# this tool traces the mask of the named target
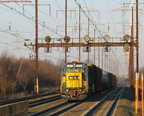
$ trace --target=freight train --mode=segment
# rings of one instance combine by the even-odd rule
[[[87,64],[87,63],[72,61],[74,62],[68,63],[66,63],[61,69],[61,82],[60,87],[61,97],[70,101],[71,100],[82,100],[86,99],[94,93],[101,90],[106,89],[111,87],[116,86],[117,82],[116,76],[111,73],[104,71],[100,68],[92,64]]]

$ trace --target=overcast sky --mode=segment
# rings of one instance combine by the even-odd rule
[[[81,32],[81,38],[87,34],[88,22],[88,17],[90,20],[90,37],[94,37],[94,29],[96,29],[96,37],[101,37],[107,34],[112,38],[118,37],[122,37],[126,34],[129,34],[129,26],[128,26],[130,19],[130,11],[120,11],[122,10],[131,8],[130,7],[129,3],[133,1],[129,0],[68,0],[68,10],[72,10],[68,12],[68,35],[72,38],[79,38],[78,29],[79,24],[78,15],[78,4],[80,4],[82,9],[81,16],[81,26],[83,30]],[[24,57],[29,59],[29,53],[33,53],[32,51],[24,46],[25,39],[30,39],[26,43],[35,42],[35,9],[34,5],[36,0],[32,0],[32,3],[0,3],[0,45],[0,54],[4,51],[8,51],[8,54],[16,56],[18,58]],[[65,34],[64,30],[65,20],[65,12],[62,11],[65,9],[65,0],[38,0],[39,6],[39,42],[43,42],[42,39],[49,35],[53,38],[62,38]],[[120,69],[119,69],[121,73],[125,71],[126,74],[128,72],[126,71],[128,60],[128,52],[123,52],[123,48],[118,48],[114,47],[116,48],[111,48],[111,51],[109,53],[111,58],[114,62],[118,63]],[[46,59],[51,60],[56,63],[65,58],[64,57],[64,48],[53,48],[51,53],[44,53],[44,49],[40,47],[39,52],[39,59]],[[144,50],[143,43],[144,43],[143,34],[143,25],[144,20],[143,13],[144,5],[140,4],[139,6],[140,8],[139,13],[140,33],[139,37],[140,41],[140,66],[143,66],[144,62],[143,54]],[[78,48],[70,48],[68,55],[68,61],[78,60]],[[87,53],[81,51],[82,56],[81,61],[86,61],[87,57]],[[104,61],[103,66],[108,71],[108,67],[109,63],[105,64],[106,61]],[[101,62],[102,66],[102,60],[109,60],[104,58],[99,61],[97,56],[96,58],[96,63]],[[93,64],[94,57],[89,58]],[[103,54],[105,57],[109,54],[104,52]],[[140,3],[144,3],[144,0],[139,0]],[[93,56],[93,52],[91,52],[90,55]],[[90,50],[93,51],[93,48]],[[89,10],[90,12],[86,12]],[[102,53],[102,47],[101,50]],[[135,3],[134,6],[135,8]]]

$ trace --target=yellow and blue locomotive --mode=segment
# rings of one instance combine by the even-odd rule
[[[61,79],[60,90],[62,98],[69,100],[83,100],[87,98],[93,93],[95,92],[103,89],[102,80],[102,70],[94,65],[92,64],[88,64],[80,62],[79,62],[73,61],[75,62],[68,63],[64,65],[61,69]]]

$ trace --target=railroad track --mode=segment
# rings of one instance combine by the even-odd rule
[[[72,109],[78,107],[76,106],[82,105],[86,102],[88,102],[93,101],[91,100],[97,98],[97,94],[93,96],[89,99],[85,101],[65,102],[49,108],[43,110],[32,114],[29,116],[38,116],[43,115],[43,116],[45,115],[54,116],[66,114],[64,116],[70,115],[66,113],[69,112],[73,112],[77,113],[74,111],[71,111]],[[119,99],[117,98],[119,97],[115,95],[120,95],[120,93],[121,93],[123,89],[119,88],[117,88],[114,90],[106,96],[104,97],[103,98],[103,99],[97,102],[93,102],[96,103],[96,104],[91,107],[87,111],[83,112],[81,116],[87,116],[94,115],[98,109],[102,108],[101,107],[106,101],[111,99],[112,101],[112,98],[116,98],[118,99],[114,99],[115,103],[114,101],[113,105],[111,105],[111,108],[108,108],[109,110],[107,114],[107,116],[109,116],[110,113],[112,113],[117,100]],[[116,93],[119,91],[119,94]],[[82,108],[81,111],[83,110]],[[102,116],[104,115],[99,115]],[[77,115],[79,114],[75,114]]]
[[[70,115],[67,113],[72,113],[76,115],[77,115],[77,112],[77,111],[81,111],[80,115],[79,113],[78,115],[85,116],[90,116],[94,115],[99,116],[110,116],[114,111],[114,109],[119,98],[119,97],[124,90],[124,87],[119,87],[113,90],[114,89],[112,89],[104,91],[101,93],[101,92],[94,95],[90,98],[84,101],[80,101],[68,102],[63,100],[60,95],[53,95],[48,98],[43,97],[42,99],[40,98],[36,98],[36,100],[32,99],[29,99],[30,102],[29,107],[29,108],[33,110],[33,108],[39,109],[40,107],[42,108],[43,106],[43,109],[39,110],[29,113],[29,116],[35,116],[46,115],[53,116],[60,115],[65,116]],[[84,108],[80,106],[82,106],[87,105],[84,103],[90,103],[92,102],[91,106],[84,109]],[[101,101],[99,98],[99,100],[97,99],[99,95],[100,93]],[[77,109],[77,110],[76,111],[72,111],[73,109]],[[78,109],[77,108],[77,107],[81,107],[81,109]],[[102,99],[102,94],[103,94],[104,97]],[[53,104],[52,106],[48,106],[51,104]],[[112,91],[108,93],[107,93],[108,91]],[[47,105],[46,107],[44,106]]]
[[[105,95],[105,96],[99,100],[94,100],[98,97],[97,94],[93,96],[89,99],[85,101],[66,102],[65,100],[65,102],[52,107],[46,109],[32,114],[29,116],[47,116],[45,115],[54,116],[60,115],[65,116],[70,115],[74,114],[72,115],[89,116],[111,116],[109,115],[113,114],[115,108],[118,101],[124,90],[124,87],[119,87],[115,89],[107,94],[106,92]],[[93,104],[94,105],[90,104],[92,105],[86,109],[81,106],[84,106],[86,102],[89,103],[87,102],[91,103],[92,100],[93,101],[95,102],[92,102]],[[79,115],[77,111],[81,111],[81,112]],[[77,107],[81,107],[81,108],[82,109],[78,109]],[[73,113],[71,114],[68,113]],[[76,110],[73,110],[74,109]]]
[[[80,115],[83,116],[111,116],[113,113],[116,105],[118,101],[120,96],[121,96],[123,91],[124,91],[125,88],[123,87],[119,88],[118,88],[113,91],[106,96],[100,101],[95,104],[88,110],[82,114]]]
[[[59,95],[51,97],[47,98],[44,98],[39,100],[31,101],[29,104],[29,108],[35,107],[39,105],[45,104],[50,102],[53,101],[60,99],[61,99],[61,96]]]
[[[6,100],[0,101],[0,105],[2,105],[0,106],[10,104],[18,102],[27,100],[33,103],[29,103],[32,104],[35,102],[34,100],[37,99],[41,99],[41,98],[53,95],[57,95],[59,93],[48,93],[46,94],[41,94],[27,97],[20,98],[16,99]],[[41,100],[36,100],[36,101],[40,101]],[[58,96],[60,96],[59,94]],[[43,98],[42,100],[44,100]],[[47,99],[47,98],[46,97],[46,99]]]
[[[77,106],[83,102],[85,101],[80,101],[78,102],[65,102],[50,108],[37,112],[30,115],[31,116],[38,116],[43,115],[56,116],[68,111],[69,110]]]

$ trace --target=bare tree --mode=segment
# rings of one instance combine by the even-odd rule
[[[26,88],[30,79],[29,75],[31,70],[29,70],[29,66],[28,61],[27,63],[25,59],[22,59],[21,62],[20,66],[17,73],[17,77],[21,86],[22,86],[23,90],[26,96]],[[24,63],[24,61],[25,61],[25,62]]]
[[[1,92],[4,98],[6,97],[6,92],[10,86],[10,83],[8,79],[8,77],[7,70],[6,65],[8,65],[3,62],[7,60],[7,58],[2,58],[0,61],[0,82],[1,88]],[[8,92],[7,94],[9,94]]]

